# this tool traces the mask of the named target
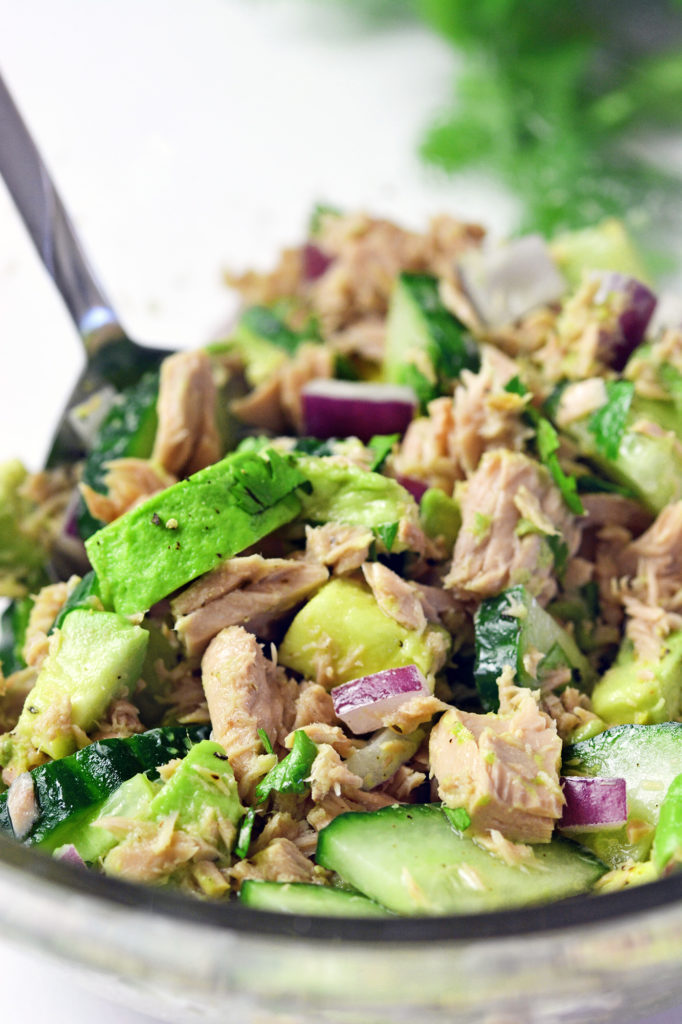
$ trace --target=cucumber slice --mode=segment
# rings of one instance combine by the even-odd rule
[[[98,433],[97,440],[84,465],[82,480],[101,494],[106,492],[105,478],[107,473],[106,464],[112,460],[126,457],[147,458],[152,452],[158,421],[156,409],[159,385],[158,371],[145,374],[135,385],[123,392],[106,417]],[[80,535],[85,540],[102,527],[102,522],[91,515],[81,498],[77,518]]]
[[[437,804],[393,806],[369,813],[357,812],[340,815],[319,833],[317,861],[324,867],[337,872],[347,883],[394,912],[407,915],[465,913],[513,907],[559,899],[587,891],[605,871],[605,867],[570,841],[559,839],[534,847],[534,860],[511,865],[485,849],[468,836],[455,830]]]
[[[427,275],[402,273],[397,280],[392,295],[388,317],[384,368],[385,376],[388,381],[414,388],[423,406],[433,398],[449,390],[449,385],[465,368],[476,372],[480,366],[478,347],[470,334],[440,300],[437,279]]]
[[[486,710],[496,710],[500,707],[497,681],[505,666],[511,666],[515,671],[517,685],[536,688],[541,684],[544,674],[563,663],[570,669],[581,689],[587,689],[593,681],[593,672],[589,663],[572,638],[538,603],[524,586],[519,585],[508,589],[498,596],[482,602],[475,616],[475,636],[476,656],[474,678],[483,705]],[[537,675],[531,674],[525,663],[526,656],[538,651],[544,656],[537,666]]]
[[[31,596],[11,600],[0,617],[0,667],[5,677],[26,667],[22,652],[31,609],[34,602]]]
[[[49,843],[44,842],[37,845],[43,848],[57,849],[61,845],[72,844],[86,863],[92,863],[98,860],[117,844],[118,840],[113,833],[102,827],[98,827],[96,823],[102,817],[122,817],[144,820],[149,817],[150,805],[159,787],[159,783],[153,783],[145,774],[140,773],[125,781],[103,802],[97,803],[86,814],[77,814],[61,824],[49,838]]]
[[[282,883],[251,880],[247,880],[242,885],[240,892],[240,902],[257,909],[286,913],[293,913],[317,916],[344,917],[391,917],[390,912],[362,895],[339,889],[306,883]]]
[[[151,771],[177,757],[183,757],[194,744],[208,735],[208,725],[157,729],[124,739],[106,739],[92,743],[74,754],[38,767],[31,772],[39,814],[33,826],[23,841],[27,845],[36,845],[51,851],[68,840],[58,829],[68,819],[72,828],[76,823],[73,816],[85,816],[94,806],[98,805],[127,780],[139,773]],[[7,792],[0,796],[0,832],[14,836],[7,806]]]
[[[564,774],[587,776],[620,777],[626,780],[629,815],[639,818],[654,825],[657,823],[661,804],[673,779],[682,772],[682,722],[667,722],[653,725],[627,724],[613,727],[591,738],[565,748],[561,769]]]

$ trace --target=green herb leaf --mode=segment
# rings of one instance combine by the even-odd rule
[[[471,818],[465,808],[459,808],[453,809],[441,804],[441,809],[452,825],[457,831],[462,832],[466,831],[471,826]]]
[[[529,393],[527,388],[523,383],[518,375],[516,375],[508,381],[504,387],[504,391],[524,397]]]
[[[317,746],[302,729],[295,731],[292,750],[263,778],[256,788],[255,795],[259,803],[265,800],[271,791],[300,794],[305,792],[308,787],[308,781],[313,762],[317,754]]]
[[[575,514],[580,515],[584,514],[584,508],[577,491],[576,477],[566,475],[561,467],[556,453],[559,447],[559,438],[555,429],[547,419],[538,415],[536,438],[537,449],[540,459],[549,470],[569,509]]]
[[[264,748],[267,754],[273,754],[274,752],[271,742],[265,730],[261,728],[257,728],[257,732],[260,738]]]
[[[394,523],[382,524],[373,530],[376,537],[381,540],[387,552],[390,552],[397,535],[399,527],[399,522],[392,522]]]
[[[253,306],[246,310],[242,315],[237,326],[237,332],[241,328],[262,338],[291,354],[295,352],[301,340],[301,335],[291,330],[286,323],[271,310],[263,306]]]
[[[236,505],[248,513],[256,515],[271,507],[299,487],[310,490],[311,486],[292,458],[288,456],[283,456],[272,447],[260,454],[245,452],[240,460],[234,466],[234,481],[230,496]]]
[[[368,447],[373,453],[373,459],[370,465],[370,471],[377,472],[381,470],[388,456],[391,452],[395,444],[400,438],[400,434],[392,434],[388,435],[376,435],[372,437],[368,443]]]
[[[607,402],[589,416],[588,428],[595,437],[597,449],[607,458],[614,461],[617,457],[620,445],[625,429],[628,414],[634,393],[634,383],[630,381],[606,381]]]
[[[557,575],[561,578],[566,568],[568,556],[568,547],[564,540],[559,535],[547,535],[546,539],[554,558],[555,567]]]
[[[234,851],[235,855],[242,860],[247,855],[251,840],[252,833],[256,815],[256,809],[253,807],[249,807],[241,822]]]

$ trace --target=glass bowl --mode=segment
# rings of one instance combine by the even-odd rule
[[[682,1000],[682,876],[671,877],[637,889],[520,910],[454,917],[374,920],[330,919],[257,911],[237,904],[209,904],[166,890],[130,885],[61,863],[0,837],[0,925],[3,935],[77,967],[85,984],[106,996],[175,1024],[200,1021],[210,1024],[364,1024],[479,1022],[490,1024],[571,1024],[634,1020]]]

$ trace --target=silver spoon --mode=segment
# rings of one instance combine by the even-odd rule
[[[73,407],[79,405],[107,384],[119,389],[136,381],[146,371],[157,368],[171,350],[142,345],[130,339],[123,328],[109,300],[93,272],[50,175],[1,75],[0,76],[0,172],[42,261],[58,290],[78,330],[85,349],[86,362],[57,425],[47,459],[47,467],[75,461],[85,454],[82,441],[74,432],[68,413]]]

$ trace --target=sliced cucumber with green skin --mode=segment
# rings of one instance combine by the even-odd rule
[[[628,724],[613,727],[591,738],[565,748],[562,763],[562,774],[595,777],[618,777],[626,779],[629,828],[581,834],[580,841],[608,865],[616,866],[629,859],[644,860],[648,855],[663,801],[674,778],[682,772],[682,723],[666,722],[653,725]],[[642,822],[644,827],[633,830],[632,823]]]
[[[73,845],[85,863],[93,863],[102,857],[120,841],[111,831],[97,825],[99,818],[118,817],[132,818],[139,822],[149,817],[151,804],[161,784],[150,780],[145,773],[139,773],[124,782],[105,800],[94,805],[86,812],[73,815],[59,826],[47,839],[37,845],[44,849],[56,850],[63,845]]]
[[[388,314],[384,370],[387,381],[414,387],[423,407],[430,400],[447,391],[450,383],[458,378],[464,368],[477,372],[481,364],[477,344],[461,323],[441,302],[437,279],[428,275],[403,273],[397,279],[392,295]]]
[[[31,610],[34,602],[31,596],[11,600],[0,618],[0,667],[5,677],[26,667],[22,651]]]
[[[657,824],[661,804],[673,779],[682,772],[682,723],[667,722],[653,725],[627,724],[613,727],[589,739],[568,747],[563,751],[562,772],[566,775],[620,777],[626,780],[629,813],[652,824]]]
[[[105,477],[107,473],[106,464],[113,460],[127,457],[146,458],[151,455],[158,423],[156,407],[159,387],[159,372],[152,372],[145,375],[134,385],[122,393],[106,417],[100,429],[94,446],[84,464],[82,480],[97,492],[106,493]],[[92,516],[81,498],[78,513],[78,527],[81,537],[85,540],[102,527],[103,523]]]
[[[391,917],[390,911],[359,894],[326,886],[304,883],[281,883],[264,881],[248,880],[242,884],[240,892],[240,902],[257,909],[285,913],[293,913],[315,916],[346,917]]]
[[[564,898],[589,890],[606,869],[601,863],[568,840],[554,839],[551,843],[533,846],[534,859],[512,865],[477,844],[475,840],[453,828],[439,805],[395,805],[370,813],[359,812],[340,815],[319,833],[317,863],[335,872],[353,887],[394,912],[406,915],[427,915],[467,913],[521,906]]]
[[[499,702],[497,680],[506,666],[511,666],[515,673],[517,685],[536,688],[541,684],[544,674],[564,663],[577,678],[580,688],[585,689],[591,685],[594,676],[591,666],[572,638],[547,611],[542,608],[525,587],[519,585],[508,589],[496,597],[482,602],[475,616],[475,633],[476,659],[474,669],[475,683],[485,710],[498,710]],[[544,656],[537,666],[537,676],[530,673],[524,662],[526,656],[538,651]]]
[[[107,739],[94,742],[76,753],[33,769],[31,773],[39,815],[22,842],[50,850],[68,841],[60,828],[68,819],[74,827],[76,815],[85,817],[94,805],[98,805],[127,780],[137,774],[155,769],[173,759],[184,756],[195,743],[207,737],[210,729],[207,725],[157,729],[123,739]],[[5,794],[0,795],[0,832],[14,836]]]

